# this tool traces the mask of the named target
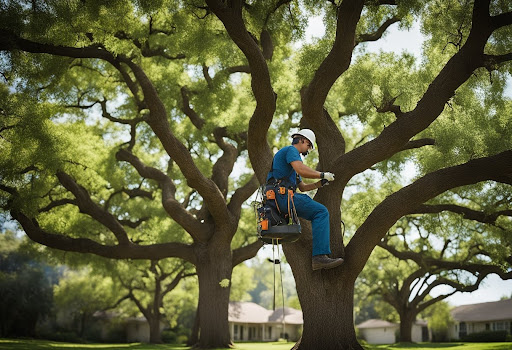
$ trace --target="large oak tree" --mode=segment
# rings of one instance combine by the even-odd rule
[[[190,46],[203,39],[203,34],[209,30],[212,39],[217,35],[215,27],[206,21],[191,30],[187,23],[196,18],[192,9],[182,9],[180,4],[156,7],[123,1],[104,6],[102,2],[28,2],[2,2],[0,41],[2,56],[2,72],[6,82],[2,87],[2,166],[1,185],[3,205],[31,239],[48,247],[68,251],[93,254],[114,259],[144,259],[155,261],[169,257],[180,258],[196,266],[199,283],[199,345],[204,348],[229,346],[230,340],[227,317],[232,268],[257,253],[262,244],[255,239],[232,242],[237,231],[243,204],[259,185],[252,174],[238,173],[235,179],[229,178],[235,163],[246,148],[246,121],[225,117],[232,105],[244,107],[244,94],[234,95],[234,86],[227,81],[232,73],[243,69],[229,66],[211,78],[204,57],[196,53],[203,48]],[[199,83],[189,65],[204,64],[204,78]],[[206,99],[193,99],[195,94],[206,95]],[[215,108],[209,108],[208,99],[215,102]],[[176,35],[176,25],[183,24]],[[224,50],[219,39],[219,50]]]

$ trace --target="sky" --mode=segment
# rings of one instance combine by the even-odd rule
[[[418,57],[418,62],[421,62],[421,55],[424,38],[420,31],[419,23],[417,20],[410,30],[399,30],[398,23],[393,25],[388,28],[386,35],[378,41],[366,43],[368,50],[376,52],[381,51],[398,53],[405,51]],[[452,306],[456,306],[486,302],[497,301],[506,296],[510,298],[512,295],[512,280],[504,281],[500,279],[497,275],[493,274],[484,279],[480,287],[477,291],[470,293],[464,293],[458,292],[446,299]],[[323,36],[325,29],[321,16],[311,18],[309,25],[306,30],[306,42],[310,42],[319,37]],[[450,292],[451,288],[448,287],[444,288],[435,288],[431,294],[435,298],[438,294]],[[512,78],[509,78],[507,86],[507,95],[512,98]]]

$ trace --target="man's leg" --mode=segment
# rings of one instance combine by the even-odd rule
[[[328,269],[336,267],[343,263],[343,259],[339,258],[335,259],[331,259],[327,255],[331,253],[330,248],[330,241],[329,212],[325,206],[315,201],[305,194],[295,194],[295,204],[298,216],[311,221],[312,223],[312,234],[313,240],[312,257],[312,266],[313,270],[324,269]]]
[[[313,245],[312,256],[325,254],[326,255],[331,254],[330,247],[330,236],[329,213],[326,207],[310,198],[308,195],[302,194],[295,194],[294,200],[298,216],[307,220],[311,221],[312,225]]]

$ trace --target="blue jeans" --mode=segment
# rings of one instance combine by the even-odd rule
[[[330,232],[329,213],[326,207],[310,198],[307,194],[295,193],[294,200],[297,215],[301,218],[311,221],[312,225],[312,232],[313,242],[312,255],[330,254]],[[281,211],[288,211],[288,203],[287,194],[283,195],[277,194],[277,200]]]

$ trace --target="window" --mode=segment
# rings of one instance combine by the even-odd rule
[[[495,331],[504,330],[506,329],[505,324],[505,322],[494,322],[493,325],[493,330]]]
[[[467,335],[467,326],[465,322],[461,322],[459,325],[459,338],[461,338]]]
[[[272,328],[273,327],[269,326],[267,332],[268,332],[267,334],[267,338],[272,338]]]
[[[488,323],[486,323],[485,327],[486,331],[489,331],[490,329],[490,324]]]

